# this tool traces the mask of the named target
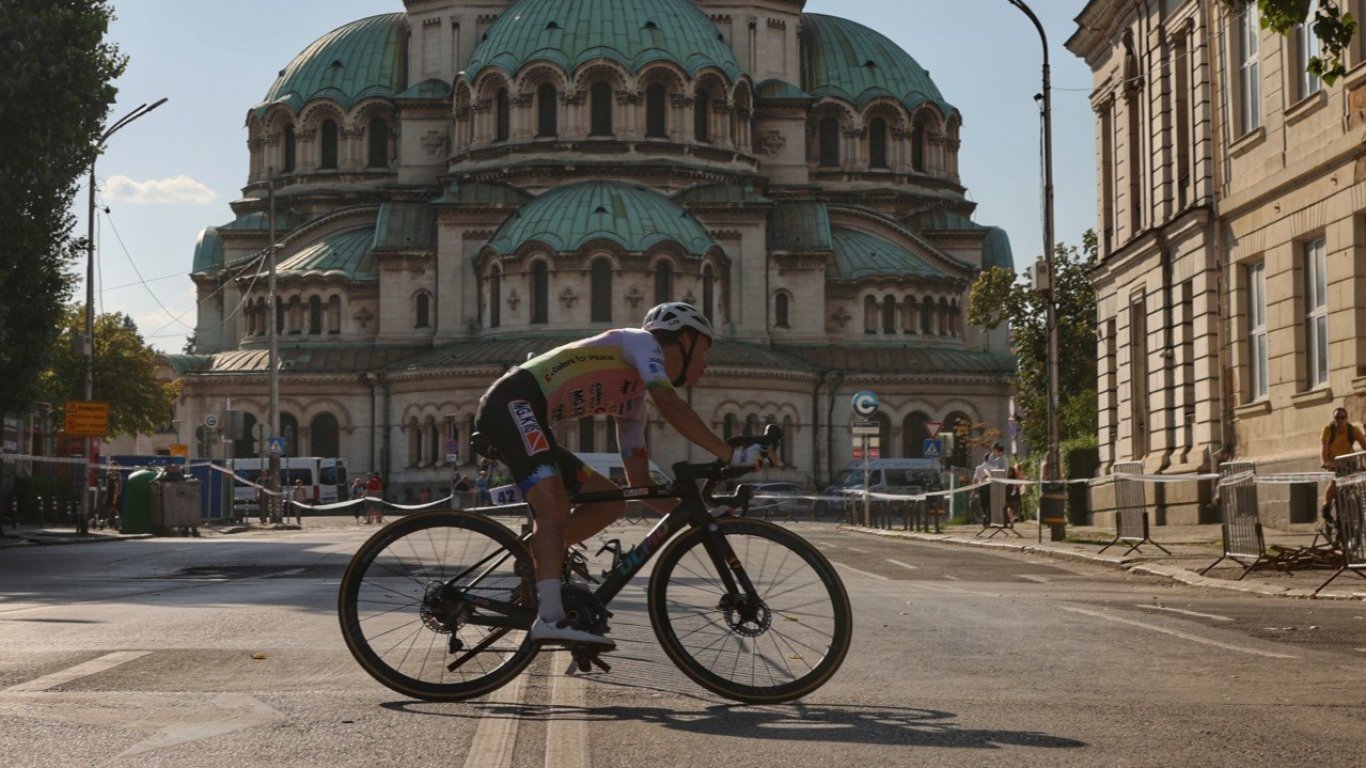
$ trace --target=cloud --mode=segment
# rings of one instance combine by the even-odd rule
[[[117,175],[108,179],[102,191],[103,196],[110,201],[144,204],[167,203],[208,204],[216,199],[216,193],[200,182],[184,175],[159,180],[137,181],[125,176]]]

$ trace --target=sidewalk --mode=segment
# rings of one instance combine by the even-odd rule
[[[1065,541],[1050,542],[1048,530],[1043,531],[1043,541],[1039,541],[1039,526],[1030,520],[1017,524],[1020,539],[1006,531],[988,539],[994,530],[967,525],[946,525],[942,534],[843,526],[843,530],[871,535],[1024,553],[1044,557],[1093,563],[1197,586],[1278,597],[1311,598],[1315,589],[1329,578],[1336,569],[1308,568],[1285,571],[1259,567],[1240,579],[1244,567],[1227,559],[1203,576],[1198,574],[1222,555],[1222,532],[1219,524],[1154,527],[1150,538],[1170,551],[1170,555],[1149,543],[1126,555],[1131,545],[1120,541],[1101,554],[1100,549],[1115,538],[1113,529],[1089,526],[1067,526]],[[1366,599],[1366,580],[1353,573],[1344,573],[1317,595],[1318,599]],[[1313,525],[1300,525],[1288,530],[1264,530],[1268,553],[1276,546],[1294,549],[1310,545],[1314,538]]]
[[[90,529],[89,533],[83,534],[78,533],[70,526],[53,526],[49,527],[29,525],[22,525],[17,528],[9,525],[4,525],[4,536],[0,538],[0,549],[44,545],[58,545],[84,543],[94,543],[136,539],[152,538],[152,534],[123,534],[114,529]]]

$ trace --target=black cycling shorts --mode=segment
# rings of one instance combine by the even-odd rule
[[[575,454],[559,445],[548,425],[546,401],[533,375],[515,366],[491,386],[481,399],[474,427],[502,455],[497,458],[507,465],[523,496],[532,487],[546,478],[559,476],[570,494],[578,493],[592,471]]]

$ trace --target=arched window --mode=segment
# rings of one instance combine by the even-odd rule
[[[341,300],[339,296],[334,295],[329,298],[327,314],[328,314],[328,334],[339,334],[341,329]]]
[[[649,86],[646,91],[646,138],[667,138],[667,96],[664,84],[654,83]]]
[[[326,458],[336,458],[340,456],[339,445],[339,426],[337,418],[329,413],[321,413],[314,417],[310,423],[311,455]]]
[[[537,137],[555,137],[558,132],[558,120],[557,91],[552,83],[542,83],[537,90]]]
[[[949,312],[949,307],[947,299],[941,297],[939,301],[939,327],[938,331],[940,335],[949,335],[949,330],[950,319]]]
[[[507,90],[499,87],[495,95],[495,133],[494,142],[506,141],[510,134],[510,102]]]
[[[578,421],[579,435],[579,452],[586,453],[595,452],[595,431],[594,420],[591,416],[583,418]]]
[[[791,416],[785,416],[783,420],[782,429],[783,431],[781,440],[778,448],[780,465],[789,468],[795,468],[796,466],[794,459],[789,450],[789,446],[794,445],[795,429],[795,422]]]
[[[840,163],[840,151],[839,120],[834,117],[825,117],[820,120],[818,128],[818,166],[823,167],[838,167]]]
[[[933,335],[935,331],[933,322],[934,314],[934,301],[932,297],[926,296],[921,305],[920,332],[924,335]]]
[[[288,315],[288,333],[295,335],[300,333],[302,329],[302,302],[298,296],[294,296],[289,299],[287,315]]]
[[[489,282],[489,328],[496,328],[500,326],[501,310],[501,270],[495,267],[490,273]]]
[[[387,168],[389,164],[389,126],[385,119],[376,117],[370,121],[368,129],[368,166],[374,168]]]
[[[292,124],[285,126],[283,142],[283,173],[290,173],[294,172],[296,163],[296,149],[295,130]]]
[[[543,324],[548,323],[548,295],[549,291],[548,278],[548,267],[546,261],[537,261],[532,266],[531,275],[532,311],[531,324]]]
[[[925,156],[926,128],[922,121],[917,120],[912,128],[911,143],[912,167],[914,171],[922,172],[926,170]]]
[[[603,80],[593,84],[590,89],[590,136],[611,136],[613,132],[612,121],[612,86]]]
[[[709,132],[710,104],[710,98],[707,93],[700,91],[695,94],[694,107],[694,132],[695,142],[706,143],[710,141]]]
[[[715,323],[715,280],[713,271],[711,265],[706,265],[703,270],[703,284],[702,288],[703,298],[702,312],[710,323]]]
[[[276,300],[275,313],[276,333],[281,335],[285,330],[285,319],[286,315],[285,304],[282,298],[277,295]]]
[[[917,320],[918,309],[916,299],[912,296],[908,296],[903,300],[902,309],[902,326],[904,334],[913,335],[916,333]]]
[[[742,434],[747,437],[761,434],[762,430],[760,429],[757,415],[752,413],[746,416],[743,432]]]
[[[431,326],[430,317],[430,295],[425,291],[421,291],[415,295],[415,328],[427,328]]]
[[[418,467],[422,462],[422,458],[421,453],[422,449],[421,426],[415,417],[408,421],[405,431],[407,435],[408,445],[408,467]]]
[[[234,441],[234,456],[241,458],[255,456],[258,452],[254,450],[254,437],[253,432],[258,419],[250,413],[244,413],[242,431]]]
[[[787,293],[779,292],[775,295],[774,302],[774,312],[775,320],[774,325],[779,328],[789,328],[789,301]]]
[[[896,305],[894,297],[889,295],[884,297],[882,305],[882,331],[886,334],[894,334],[896,331]]]
[[[655,304],[661,304],[672,300],[672,267],[669,261],[662,259],[656,263],[654,285]]]
[[[878,329],[878,303],[875,297],[871,296],[866,296],[864,300],[864,318],[865,334],[876,334]]]
[[[427,439],[427,445],[426,464],[433,466],[443,463],[444,454],[442,447],[441,431],[434,417],[429,417],[425,426],[425,435]]]
[[[882,118],[875,118],[869,126],[869,167],[876,169],[884,169],[888,167],[887,156],[887,124]]]
[[[315,295],[310,297],[308,301],[308,333],[311,335],[322,334],[323,314],[321,298]]]
[[[735,414],[725,414],[723,421],[723,437],[728,440],[732,437],[736,435],[736,424],[737,420]]]
[[[612,322],[612,265],[608,259],[598,259],[593,262],[591,268],[591,322]]]
[[[930,419],[922,412],[916,411],[907,415],[903,421],[902,430],[902,456],[906,458],[923,458],[924,442],[929,436],[924,424]]]
[[[338,129],[335,121],[329,119],[322,122],[320,130],[321,154],[319,166],[321,170],[336,169],[338,165]]]
[[[892,430],[890,418],[884,413],[879,412],[874,415],[874,419],[878,426],[880,458],[892,458],[895,447],[893,447],[891,433]]]
[[[288,413],[280,413],[280,435],[285,441],[285,456],[294,457],[299,456],[298,433],[298,423],[296,417]]]

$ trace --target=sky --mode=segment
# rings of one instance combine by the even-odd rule
[[[402,0],[112,0],[116,15],[108,37],[129,58],[107,126],[137,107],[165,97],[169,101],[113,134],[97,164],[96,311],[129,314],[149,344],[163,352],[180,353],[196,321],[195,286],[189,277],[197,234],[205,227],[233,220],[229,203],[239,197],[248,172],[245,116],[264,96],[281,68],[313,41],[336,27],[363,17],[404,10]],[[844,17],[878,30],[904,48],[931,76],[946,100],[962,113],[960,176],[977,208],[974,220],[1003,227],[1010,237],[1018,270],[1043,253],[1040,113],[1034,97],[1041,90],[1042,45],[1030,20],[1005,0],[807,0],[806,11]],[[1085,0],[1030,0],[1047,33],[1052,83],[1056,240],[1079,245],[1083,231],[1095,227],[1094,125],[1089,104],[1091,76],[1086,64],[1064,49]],[[87,191],[82,187],[74,206],[78,234],[86,232]],[[83,263],[77,297],[84,298]]]

